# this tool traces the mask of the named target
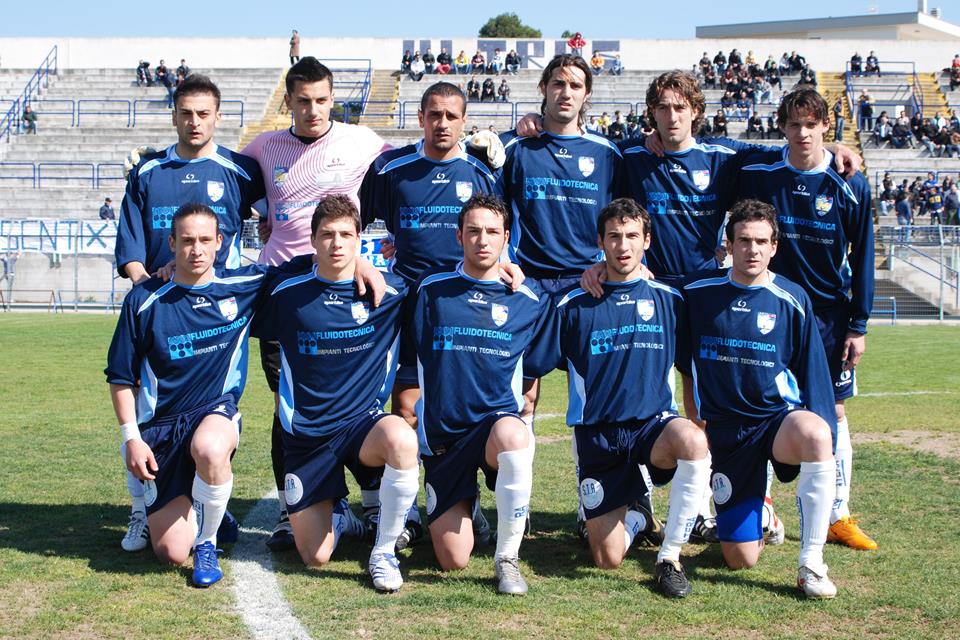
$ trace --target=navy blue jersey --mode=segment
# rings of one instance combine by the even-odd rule
[[[529,278],[558,278],[578,275],[598,261],[601,253],[597,246],[596,220],[601,210],[613,199],[620,172],[621,154],[615,145],[604,137],[590,133],[572,136],[557,136],[546,132],[537,137],[517,137],[514,131],[501,135],[506,151],[506,161],[503,168],[504,196],[512,210],[514,218],[511,230],[510,255],[512,261],[518,263]]]
[[[383,219],[396,247],[396,253],[390,269],[412,283],[424,270],[434,267],[455,265],[464,254],[456,239],[459,214],[463,204],[475,193],[502,195],[499,183],[500,171],[493,172],[480,160],[468,153],[461,143],[459,156],[446,161],[432,160],[424,154],[421,142],[385,152],[378,157],[368,170],[360,191],[361,209],[365,226],[375,219]]]
[[[630,282],[604,282],[604,294],[599,300],[576,287],[558,301],[552,325],[553,365],[567,369],[569,393],[567,423],[571,426],[584,425],[593,426],[614,425],[645,420],[667,410],[676,410],[673,392],[673,370],[678,332],[685,332],[686,316],[681,295],[677,290],[658,282],[639,279]],[[538,348],[535,358],[539,359],[544,350]]]
[[[152,278],[134,287],[124,300],[118,323],[109,349],[106,376],[109,383],[139,387],[137,399],[137,422],[141,424],[194,409],[229,393],[238,401],[243,391],[247,372],[247,338],[258,293],[264,278],[264,267],[251,267],[221,272],[209,283],[191,287]]]
[[[819,415],[835,430],[834,396],[826,358],[809,298],[800,286],[779,275],[773,275],[768,285],[743,286],[730,279],[729,270],[719,270],[694,277],[683,289],[686,302],[689,330],[685,336],[678,336],[678,370],[693,377],[695,397],[700,416],[709,426],[761,421],[790,408],[803,407]]]
[[[122,205],[115,248],[116,264],[121,275],[125,275],[123,265],[132,262],[140,262],[150,274],[174,259],[168,245],[173,214],[184,204],[195,203],[207,205],[217,214],[219,231],[224,239],[216,258],[214,268],[236,268],[240,266],[242,220],[250,217],[251,206],[265,195],[262,175],[256,160],[219,146],[212,155],[187,161],[178,157],[173,145],[163,151],[144,156],[140,163],[130,172]]]
[[[716,250],[722,243],[722,231],[725,214],[731,208],[736,196],[737,174],[749,152],[766,149],[724,138],[696,140],[694,146],[679,152],[666,152],[663,158],[650,154],[642,141],[629,140],[622,144],[623,162],[618,196],[632,198],[646,209],[651,217],[651,245],[645,253],[645,261],[656,277],[673,280],[694,272],[718,267],[715,256]]]
[[[496,412],[518,412],[523,406],[522,394],[524,355],[540,333],[547,314],[548,297],[524,285],[516,293],[500,280],[482,281],[470,278],[459,264],[455,269],[431,270],[424,274],[418,286],[410,328],[405,334],[416,351],[421,397],[417,404],[418,428],[422,455],[431,455],[433,446],[449,443],[461,437]]]
[[[280,343],[281,357],[279,417],[284,430],[295,435],[321,436],[332,434],[355,423],[359,417],[380,412],[389,396],[396,364],[401,303],[406,292],[404,281],[395,275],[385,274],[388,286],[380,307],[373,307],[368,298],[358,296],[354,280],[334,282],[322,279],[314,270],[303,275],[278,278],[269,285],[270,291],[256,320],[252,335]]]
[[[780,234],[777,252],[770,262],[770,269],[801,285],[810,297],[815,309],[849,305],[849,330],[865,334],[872,304],[874,285],[874,239],[869,184],[860,173],[845,181],[832,167],[834,157],[827,151],[821,166],[809,171],[800,171],[788,164],[788,147],[781,151],[753,154],[741,171],[740,195],[770,203],[777,209]]]

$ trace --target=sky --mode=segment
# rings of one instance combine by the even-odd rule
[[[541,30],[544,37],[558,37],[565,30],[580,31],[588,38],[682,39],[695,37],[695,26],[729,23],[855,15],[869,12],[888,13],[916,11],[917,0],[860,0],[841,2],[826,0],[731,2],[723,0],[689,0],[681,7],[672,3],[618,0],[597,5],[585,1],[535,0],[504,2],[492,0],[413,0],[382,2],[327,0],[273,2],[284,10],[269,9],[263,1],[241,0],[226,2],[213,0],[135,3],[106,0],[44,0],[37,5],[25,1],[5,0],[0,29],[0,36],[260,36],[287,37],[293,27],[299,30],[302,37],[321,36],[415,37],[474,36],[489,18],[503,12],[516,12],[524,23]],[[960,0],[929,0],[929,7],[941,7],[943,19],[960,25]],[[599,10],[595,7],[619,7],[615,10]]]

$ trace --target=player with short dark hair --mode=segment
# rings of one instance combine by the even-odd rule
[[[779,248],[771,263],[772,269],[803,287],[812,301],[833,383],[837,424],[836,471],[836,497],[830,519],[829,541],[841,543],[856,549],[873,550],[878,544],[864,532],[850,513],[849,504],[852,469],[852,448],[844,401],[856,394],[855,368],[865,350],[865,336],[873,298],[874,278],[874,239],[870,188],[864,176],[858,173],[845,178],[832,169],[832,154],[825,148],[824,137],[829,128],[829,108],[823,97],[814,89],[798,89],[785,96],[777,112],[777,121],[789,144],[781,151],[752,154],[743,167],[739,191],[742,195],[771,203],[778,211],[782,237]]]
[[[404,333],[416,354],[422,394],[417,404],[418,432],[425,477],[428,521],[434,549],[442,570],[466,567],[474,545],[473,529],[468,523],[476,496],[477,470],[485,472],[487,487],[495,491],[498,521],[495,569],[499,592],[520,595],[528,590],[521,573],[518,556],[526,520],[532,484],[531,433],[518,415],[523,406],[522,385],[525,354],[541,331],[547,299],[525,285],[515,292],[499,278],[498,260],[510,237],[508,210],[498,199],[476,194],[465,203],[456,236],[463,247],[463,260],[456,268],[442,267],[426,271],[417,285],[410,330]]]
[[[254,334],[264,340],[274,340],[279,344],[281,366],[278,413],[283,438],[284,497],[297,549],[306,566],[321,566],[329,561],[342,533],[363,536],[365,527],[349,508],[343,467],[349,468],[362,488],[379,485],[379,506],[377,536],[368,562],[375,589],[396,592],[403,582],[395,552],[396,541],[404,527],[404,517],[418,490],[417,436],[401,418],[383,412],[394,375],[402,302],[407,287],[401,278],[388,274],[385,299],[375,308],[368,297],[358,293],[355,278],[360,246],[360,216],[351,198],[343,194],[322,198],[310,220],[316,265],[310,273],[272,281],[262,313],[258,315]]]
[[[598,567],[618,568],[638,533],[648,528],[652,514],[635,500],[648,489],[639,465],[645,465],[654,481],[661,485],[671,480],[670,507],[655,570],[657,589],[668,597],[684,597],[692,591],[680,563],[680,551],[694,525],[710,471],[706,437],[701,429],[676,413],[672,381],[677,335],[686,333],[686,314],[681,294],[674,288],[642,277],[642,259],[650,241],[650,217],[634,200],[624,198],[611,201],[597,219],[597,241],[604,254],[607,276],[600,300],[576,286],[557,303],[549,349],[543,349],[532,359],[539,368],[562,367],[568,371],[569,395],[567,422],[573,428],[579,459],[579,484],[591,552]],[[537,359],[546,357],[548,367],[541,366]],[[635,381],[627,388],[624,380]]]
[[[837,587],[830,581],[823,558],[834,488],[835,461],[832,454],[836,427],[830,378],[810,299],[801,287],[767,268],[778,249],[776,212],[772,206],[755,200],[745,200],[735,204],[726,228],[726,250],[732,257],[731,269],[698,274],[684,287],[690,331],[678,341],[677,367],[691,381],[699,418],[705,420],[712,458],[711,484],[717,512],[717,530],[725,563],[734,569],[754,567],[764,546],[762,522],[768,460],[781,481],[788,482],[798,477],[797,500],[801,528],[797,585],[809,598],[833,598]]]

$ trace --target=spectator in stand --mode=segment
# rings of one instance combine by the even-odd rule
[[[934,139],[937,135],[939,131],[929,118],[923,118],[923,122],[920,129],[920,134],[919,143],[929,152],[931,157],[936,156],[936,146]],[[893,146],[898,146],[895,140]],[[909,119],[907,125],[909,128]],[[894,135],[896,138],[896,131]],[[898,123],[899,126],[899,118]]]
[[[737,115],[739,119],[747,119],[753,107],[753,102],[749,95],[748,90],[744,89],[738,94],[737,101]]]
[[[494,83],[493,78],[487,77],[483,82],[481,94],[480,98],[481,102],[494,102],[496,98]]]
[[[955,91],[960,85],[960,67],[952,67],[950,71],[950,91]]]
[[[469,68],[469,60],[465,54],[464,50],[461,50],[454,62],[457,74],[464,75],[468,74]]]
[[[879,199],[879,203],[880,215],[887,215],[894,206],[895,204],[895,192],[892,180],[887,172],[882,183],[882,188]]]
[[[640,126],[640,116],[638,116],[635,110],[632,107],[626,118],[627,128],[627,136],[631,138],[639,136]]]
[[[300,37],[297,30],[292,30],[292,35],[289,42],[289,55],[290,65],[292,66],[300,60]]]
[[[784,52],[779,61],[778,65],[779,75],[784,76],[789,75],[791,67],[790,59],[787,53]]]
[[[942,225],[942,214],[944,206],[944,198],[939,184],[934,180],[929,180],[925,185],[924,193],[925,193],[926,212],[930,215],[930,224]]]
[[[913,147],[913,138],[909,126],[909,120],[903,114],[893,126],[891,132],[891,137],[890,142],[893,147],[899,149]]]
[[[470,80],[467,84],[467,93],[468,101],[480,101],[480,84],[477,79],[476,76],[472,76]]]
[[[739,79],[732,68],[728,67],[723,73],[721,82],[724,89],[732,91],[738,90],[739,83]]]
[[[767,117],[767,135],[769,138],[778,139],[784,136],[783,135],[778,126],[776,120],[776,112],[770,112]]]
[[[949,141],[944,149],[947,154],[947,157],[954,157],[954,153],[958,157],[960,157],[960,132],[956,129],[948,129],[949,137]]]
[[[913,214],[909,192],[903,190],[896,193],[894,208],[897,220],[897,224],[901,227],[900,236],[901,242],[910,242],[910,228],[913,218]]]
[[[586,132],[602,135],[603,134],[602,129],[595,115],[590,115],[588,121],[585,125]]]
[[[862,131],[870,131],[873,127],[873,100],[865,88],[858,99],[859,129]]]
[[[947,158],[952,158],[956,151],[953,147],[951,139],[951,131],[946,127],[941,127],[933,139],[933,141],[936,146],[938,157],[943,157],[945,154]]]
[[[509,102],[510,88],[507,83],[506,79],[502,79],[497,91],[498,96],[501,102]]]
[[[611,120],[608,113],[604,111],[598,120],[599,125],[604,136],[608,135],[607,134],[608,128],[611,123]]]
[[[960,224],[958,220],[958,215],[960,215],[960,195],[956,184],[951,184],[946,193],[944,201],[944,212],[945,224],[952,225]]]
[[[758,138],[764,138],[764,130],[762,117],[756,112],[754,112],[749,119],[747,125],[746,136],[749,140],[753,135]]]
[[[952,69],[960,69],[960,54],[955,54],[955,55],[952,61],[951,66]]]
[[[410,64],[410,68],[408,74],[411,80],[419,82],[424,76],[426,72],[425,64],[421,57],[419,52],[414,54],[413,59]]]
[[[922,136],[923,116],[921,111],[917,110],[913,114],[910,119],[910,125],[912,133],[919,142]]]
[[[874,52],[871,49],[870,53],[866,59],[866,64],[865,73],[867,74],[876,73],[878,77],[881,75],[881,72],[878,59]]]
[[[727,119],[724,113],[723,109],[719,109],[713,119],[713,134],[717,137],[725,137],[728,135],[727,128]]]
[[[161,59],[156,71],[156,79],[157,83],[163,85],[167,91],[167,108],[173,109],[174,105],[173,97],[174,95],[175,85],[174,78],[164,63],[164,60]]]
[[[779,92],[783,90],[779,71],[775,68],[771,68],[773,69],[768,70],[766,77],[770,83],[772,87],[776,87]]]
[[[626,129],[627,128],[620,111],[615,111],[613,120],[607,128],[607,135],[611,140],[618,141],[626,139],[627,135]]]
[[[718,53],[714,56],[713,61],[716,71],[719,76],[724,76],[727,68],[727,59],[725,55],[722,51],[718,51]]]
[[[505,54],[498,48],[496,48],[491,62],[491,71],[494,75],[498,75],[504,70],[505,64]]]
[[[752,75],[758,67],[757,61],[752,50],[749,50],[744,60],[744,64],[745,64]]]
[[[472,127],[468,136],[468,138],[472,138],[473,136],[479,132],[478,126],[474,125]]]
[[[703,82],[705,86],[711,89],[715,89],[717,85],[717,75],[711,63],[704,73],[703,78]]]
[[[735,108],[736,100],[731,91],[728,88],[720,99],[721,109],[725,115],[730,116],[734,115],[736,110]]]
[[[185,59],[181,59],[180,64],[176,70],[178,81],[177,86],[190,75],[191,71],[189,67],[186,63]]]
[[[441,51],[436,60],[437,65],[436,68],[436,73],[441,74],[448,74],[453,70],[452,65],[452,58],[445,48],[441,47]]]
[[[858,52],[855,52],[850,60],[850,72],[854,75],[859,76],[862,72],[862,65],[863,61],[862,58]]]
[[[834,142],[841,142],[843,138],[844,122],[842,98],[838,96],[833,107],[833,112],[835,120],[835,129]]]
[[[621,59],[620,54],[615,54],[611,64],[610,73],[611,75],[618,76],[622,75],[623,69],[623,64]]]
[[[604,65],[604,60],[598,51],[594,51],[590,62],[592,71],[594,75],[599,75],[602,73]]]
[[[99,210],[99,218],[102,220],[115,220],[116,217],[114,208],[112,206],[112,201],[110,197],[106,197],[104,203]]]
[[[892,126],[889,122],[886,111],[883,111],[878,118],[876,124],[873,129],[873,141],[878,148],[883,146],[886,142],[890,142],[892,137]]]
[[[938,110],[932,120],[933,125],[938,129],[946,127],[948,123],[946,118],[941,114]]]
[[[799,84],[804,85],[808,85],[814,88],[817,86],[817,80],[815,71],[809,65],[805,65],[800,75]]]
[[[436,65],[436,58],[432,51],[430,47],[428,47],[425,53],[421,56],[422,61],[424,65],[426,74],[434,74]]]
[[[411,53],[409,49],[404,51],[401,63],[401,73],[409,73],[411,64],[413,59],[413,55]]]
[[[38,133],[37,122],[38,118],[36,113],[28,103],[24,108],[21,118],[20,127],[22,133],[31,133],[35,135]]]
[[[521,58],[517,52],[512,48],[507,55],[505,61],[505,67],[508,74],[512,75],[516,75],[520,67],[521,62]]]
[[[704,51],[702,56],[698,63],[699,70],[702,74],[706,75],[707,71],[713,68],[713,65],[706,51]]]
[[[484,73],[486,69],[485,59],[482,53],[478,50],[472,58],[471,61],[471,71],[474,73]]]
[[[571,50],[572,55],[582,57],[582,50],[586,43],[580,32],[576,32],[575,35],[568,40],[567,44]]]
[[[738,73],[743,63],[742,57],[738,50],[735,48],[731,50],[728,58],[728,62],[729,66],[734,68]]]
[[[790,70],[791,74],[797,74],[804,70],[807,65],[805,58],[800,54],[795,51],[792,51],[789,59],[790,65]]]
[[[770,105],[774,104],[773,97],[773,87],[769,80],[764,78],[759,81],[759,85],[757,92],[759,102]]]
[[[148,75],[146,75],[144,68],[144,62],[141,58],[138,63],[136,70],[136,83],[138,87],[142,87],[148,83]]]
[[[951,109],[949,113],[948,126],[951,130],[955,130],[960,131],[960,119],[957,115],[955,110]]]

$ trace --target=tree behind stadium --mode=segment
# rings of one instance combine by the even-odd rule
[[[516,13],[503,13],[489,19],[483,27],[479,30],[479,36],[487,38],[518,38],[531,37],[538,38],[542,36],[541,31],[522,23]]]

